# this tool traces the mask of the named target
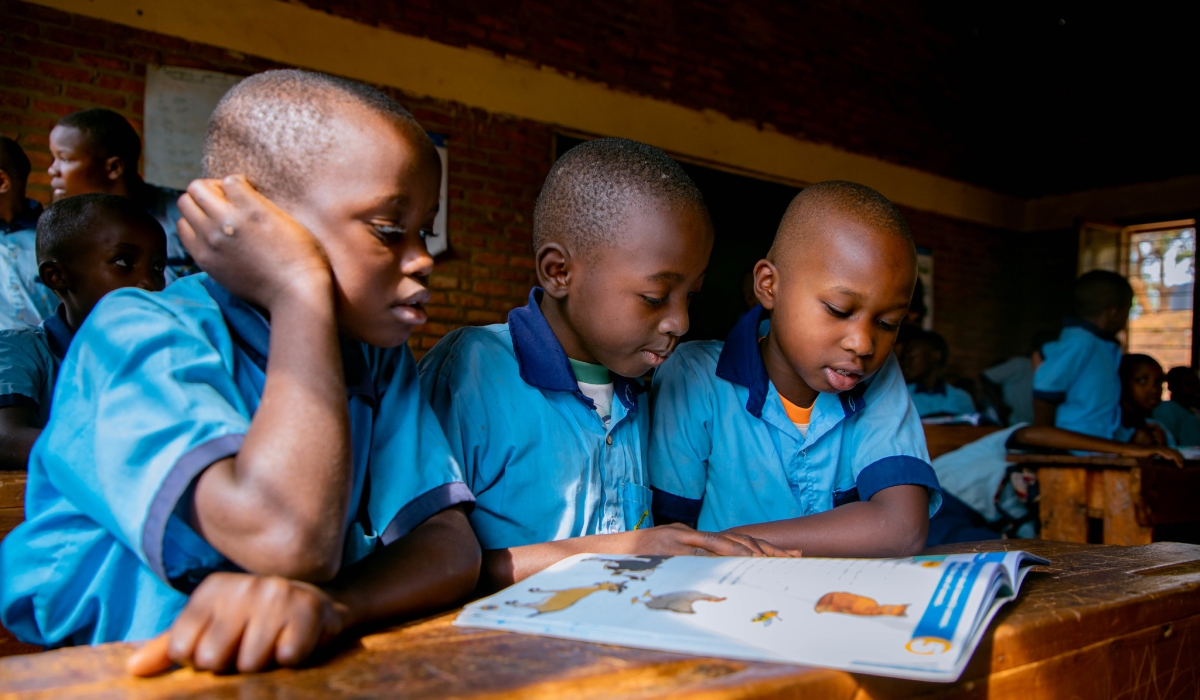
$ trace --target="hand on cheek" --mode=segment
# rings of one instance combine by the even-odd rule
[[[132,675],[149,676],[164,672],[176,664],[204,671],[225,671],[234,666],[239,672],[260,671],[272,665],[291,666],[301,663],[319,647],[329,642],[347,626],[348,610],[322,590],[309,584],[281,578],[229,573],[216,573],[207,577],[191,596],[186,607],[169,630],[140,648],[127,662],[127,668]]]

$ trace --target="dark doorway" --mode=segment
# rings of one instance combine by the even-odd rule
[[[799,192],[799,188],[697,165],[681,162],[682,166],[704,195],[714,225],[715,242],[702,292],[693,301],[690,314],[691,328],[684,340],[724,339],[739,317],[748,309],[743,292],[743,280],[757,261],[766,255],[783,214],[792,198]],[[558,134],[556,138],[556,158],[586,140]]]

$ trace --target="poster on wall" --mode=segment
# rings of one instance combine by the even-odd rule
[[[147,69],[144,122],[144,178],[150,183],[182,190],[189,182],[202,176],[201,162],[208,119],[223,95],[241,80],[242,76],[196,69],[149,65]],[[448,151],[446,138],[443,134],[429,133],[437,149],[442,165],[439,210],[434,223],[435,236],[426,240],[430,253],[435,256],[448,249]]]
[[[926,309],[926,313],[921,326],[926,330],[932,330],[934,313],[933,294],[933,268],[934,262],[932,249],[922,246],[917,246],[917,255],[918,277],[922,283],[924,304]]]

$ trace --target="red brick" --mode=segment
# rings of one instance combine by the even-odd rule
[[[505,315],[495,311],[475,310],[469,310],[466,314],[466,322],[469,324],[475,324],[479,325],[501,323],[505,322]]]
[[[79,106],[67,105],[61,103],[35,99],[32,104],[32,111],[36,113],[48,113],[57,115],[61,117],[79,110]]]
[[[76,49],[90,49],[94,51],[101,51],[105,49],[106,40],[103,35],[89,34],[74,31],[51,25],[46,27],[41,35],[47,40],[66,45]]]
[[[89,83],[91,79],[92,75],[91,71],[82,68],[43,61],[39,61],[37,68],[38,72],[44,75],[61,80],[80,83]]]
[[[12,51],[0,51],[0,66],[22,70],[26,70],[32,66],[32,62],[29,57]]]
[[[511,292],[511,288],[508,284],[488,281],[476,281],[473,286],[473,291],[477,294],[481,294],[491,296],[508,296]]]
[[[499,266],[504,266],[507,262],[507,256],[493,253],[478,252],[472,255],[472,262],[480,265]]]
[[[65,97],[93,103],[93,105],[119,110],[125,107],[126,99],[122,94],[104,92],[71,85],[65,87]]]
[[[457,277],[449,275],[436,273],[430,276],[430,287],[434,289],[456,289],[459,285]]]
[[[144,94],[145,90],[145,82],[141,80],[137,80],[115,76],[105,75],[99,75],[96,81],[96,85],[102,88],[132,93],[139,95]]]
[[[29,98],[24,95],[9,93],[0,93],[0,107],[4,107],[20,109],[24,109],[29,104]]]
[[[42,41],[33,40],[23,37],[17,36],[13,38],[12,48],[19,53],[38,58],[45,58],[62,61],[70,61],[74,53],[71,48]]]
[[[33,91],[48,96],[59,95],[59,87],[57,83],[27,74],[8,71],[0,71],[0,83],[7,89],[19,89]]]
[[[78,56],[79,63],[88,66],[110,70],[119,71],[127,71],[131,68],[129,61],[109,56],[92,53],[81,52]]]

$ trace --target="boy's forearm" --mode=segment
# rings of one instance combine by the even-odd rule
[[[1054,427],[1056,422],[1056,417],[1057,405],[1040,399],[1034,398],[1034,423],[1038,426]]]
[[[347,606],[350,612],[349,627],[403,616],[423,613],[452,605],[472,592],[479,578],[480,566],[480,548],[462,507],[452,507],[429,518],[406,536],[348,568],[326,588],[333,597]]]
[[[616,535],[601,535],[580,537],[503,549],[483,551],[483,568],[481,578],[482,589],[489,592],[503,589],[532,575],[567,557],[586,552],[608,553],[620,550],[612,540]]]
[[[36,427],[37,415],[33,409],[22,406],[0,407],[0,471],[25,471],[28,467],[28,460],[34,444],[41,433],[41,428]]]
[[[316,582],[332,579],[341,561],[346,516],[352,483],[350,436],[346,388],[334,315],[332,281],[328,287],[314,286],[282,302],[271,310],[271,336],[266,378],[261,401],[237,457],[212,464],[198,479],[194,499],[193,523],[209,544],[247,571]]]
[[[928,531],[928,493],[924,486],[904,485],[883,489],[868,501],[852,503],[823,512],[803,517],[731,528],[733,531],[765,540],[778,547],[802,550],[804,556],[829,557],[893,557],[915,555],[924,549]]]
[[[1136,446],[1057,428],[1041,426],[1027,426],[1013,433],[1012,440],[1023,447],[1035,447],[1108,453],[1121,455],[1136,449]]]

